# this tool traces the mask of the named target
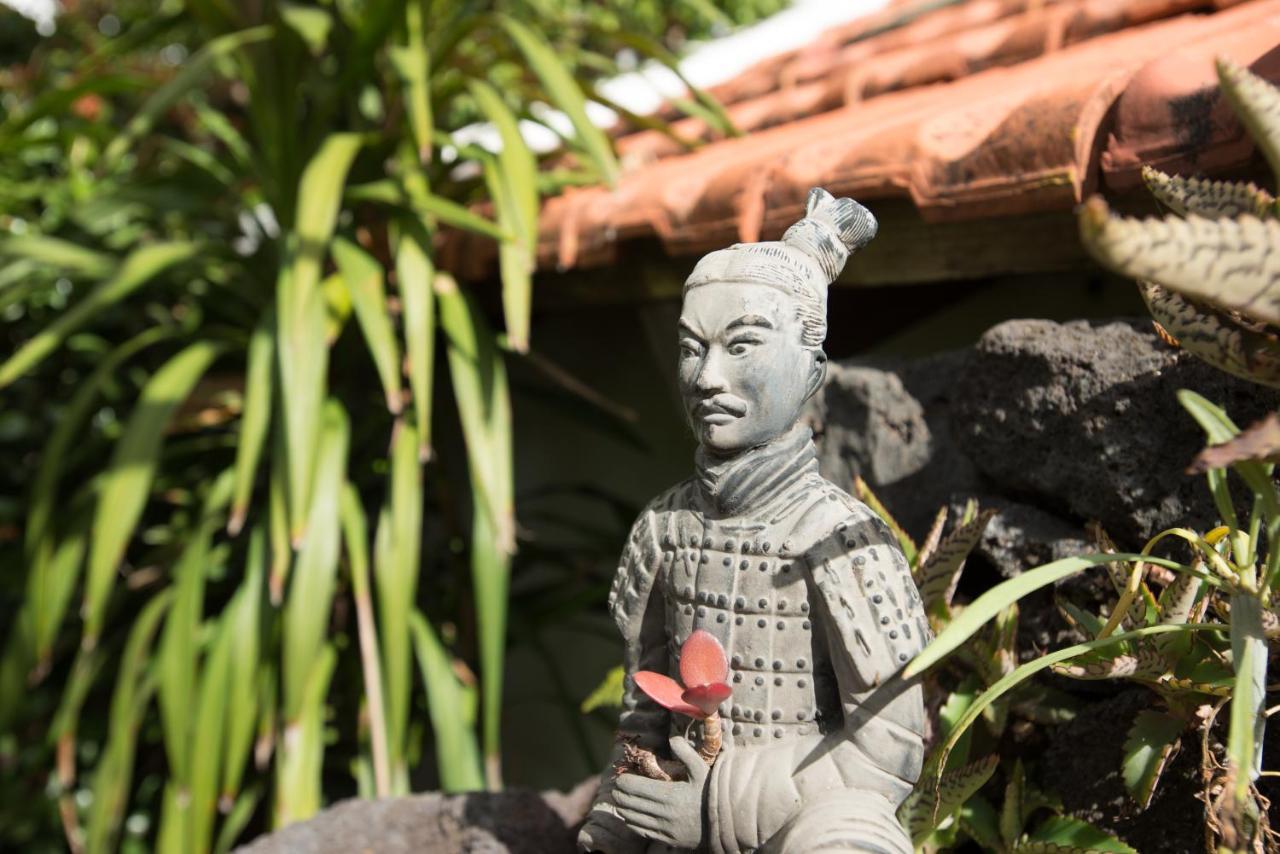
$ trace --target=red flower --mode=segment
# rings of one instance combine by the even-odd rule
[[[723,647],[717,639],[707,631],[699,629],[693,632],[683,644],[680,656],[680,674],[686,688],[665,674],[649,671],[640,671],[634,674],[635,684],[650,697],[668,710],[697,719],[704,719],[714,714],[721,703],[731,695],[732,689],[727,683],[728,663]]]

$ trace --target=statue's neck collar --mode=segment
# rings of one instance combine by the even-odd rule
[[[701,497],[708,507],[723,516],[740,515],[762,506],[778,495],[807,472],[817,470],[816,455],[811,430],[806,424],[797,423],[791,430],[766,444],[743,451],[731,457],[716,457],[699,448],[695,456],[697,486]]]

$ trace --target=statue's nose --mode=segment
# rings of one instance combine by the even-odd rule
[[[722,355],[719,347],[711,347],[704,358],[696,377],[695,384],[696,390],[705,395],[721,393],[728,390],[728,383],[723,371]]]

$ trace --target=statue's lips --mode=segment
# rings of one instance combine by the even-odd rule
[[[736,399],[728,398],[713,398],[699,403],[695,410],[696,417],[704,423],[714,425],[728,424],[746,414],[746,407],[744,403]]]

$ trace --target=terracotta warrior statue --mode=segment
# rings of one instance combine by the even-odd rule
[[[819,475],[811,431],[800,419],[801,410],[825,379],[826,291],[852,253],[874,237],[878,223],[861,204],[813,189],[804,216],[779,241],[735,245],[702,257],[684,285],[678,375],[687,417],[699,443],[695,476],[657,497],[634,524],[610,594],[609,606],[623,637],[627,682],[614,757],[578,842],[581,850],[615,854],[703,849],[715,852],[911,852],[911,843],[894,815],[922,770],[924,715],[921,689],[896,674],[928,641],[927,623],[906,560],[887,527],[871,510]],[[704,686],[698,695],[724,744],[710,766],[684,735],[697,711],[676,700],[659,704],[637,686],[636,674],[669,682],[702,666],[682,667],[681,652],[709,632],[727,659],[724,694]],[[623,758],[639,751],[682,773],[645,775]]]

